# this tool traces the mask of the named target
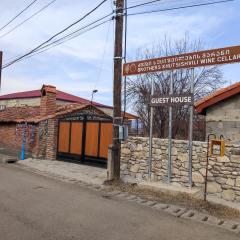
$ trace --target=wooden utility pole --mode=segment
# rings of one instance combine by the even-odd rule
[[[121,125],[121,99],[122,77],[122,53],[123,45],[122,47],[123,41],[123,12],[124,4],[125,0],[116,0],[116,15],[115,22],[116,20],[115,27],[115,39],[114,62],[114,68],[113,91],[113,108],[114,106],[113,113],[113,144],[112,148],[113,152],[112,154],[113,168],[113,180],[120,180],[120,159],[121,143],[119,139],[119,130],[118,126]]]

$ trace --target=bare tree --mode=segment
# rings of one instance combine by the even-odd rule
[[[170,72],[158,72],[141,75],[134,77],[128,78],[127,85],[127,95],[128,103],[132,105],[137,114],[139,115],[145,134],[149,133],[149,121],[150,109],[149,104],[151,89],[151,81],[154,80],[154,91],[156,95],[160,95],[169,94],[170,88]],[[202,50],[203,48],[201,41],[191,41],[186,35],[183,39],[173,42],[165,38],[165,40],[161,43],[154,44],[151,49],[147,48],[138,50],[137,59],[149,59],[163,56],[167,56],[180,54]],[[218,67],[214,66],[210,67],[195,68],[194,89],[194,99],[197,100],[210,93],[223,85],[224,82],[222,77],[222,73]],[[188,135],[189,111],[188,107],[182,106],[184,107],[173,107],[173,138],[187,139]],[[168,129],[168,108],[156,107],[154,111],[153,133],[155,137],[167,137]],[[190,91],[190,87],[191,73],[190,69],[173,70],[173,93],[178,94],[185,93]],[[194,117],[194,125],[197,131],[198,129],[198,134],[194,134],[194,138],[198,140],[202,140],[204,135],[199,134],[200,130],[204,132],[204,120],[196,115]]]

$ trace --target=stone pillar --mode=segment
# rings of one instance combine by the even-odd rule
[[[57,132],[58,129],[57,124],[57,120],[54,118],[48,120],[48,127],[46,143],[46,159],[54,160],[56,159],[57,147],[57,143],[58,139]]]
[[[49,120],[44,121],[39,124],[39,144],[38,155],[40,158],[44,158],[53,160],[56,159],[57,137],[57,120],[53,117],[55,117],[56,109],[56,87],[48,85],[43,85],[41,92],[40,114],[41,117],[47,117],[45,118]]]
[[[43,85],[42,89],[41,90],[41,95],[40,112],[40,116],[45,116],[53,114],[55,114],[56,110],[56,87],[47,85]]]

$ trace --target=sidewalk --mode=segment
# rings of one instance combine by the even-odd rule
[[[66,180],[74,182],[81,182],[98,186],[103,186],[104,181],[106,181],[107,177],[107,169],[97,167],[66,162],[61,161],[45,160],[35,159],[29,158],[22,161],[18,161],[16,164],[30,171],[55,177],[59,179]],[[148,188],[157,191],[166,191],[171,192],[174,194],[181,193],[185,193],[195,198],[199,199],[200,193],[199,189],[193,189],[185,188],[181,187],[171,186],[167,184],[163,184],[154,182],[149,182],[145,182],[137,183],[139,187]],[[208,201],[215,204],[220,204],[240,211],[240,204],[227,201],[212,196],[208,196]],[[6,160],[13,159],[13,157],[1,154],[0,155],[0,162],[6,162]],[[123,178],[124,183],[135,182],[131,179],[127,179]]]
[[[43,160],[29,158],[29,159],[24,160],[22,161],[18,161],[17,164],[25,168],[42,173],[44,173],[62,179],[78,182],[78,181],[90,184],[99,185],[97,186],[103,185],[104,182],[107,178],[107,170],[105,169],[92,166],[83,165],[72,163],[65,162],[61,161]]]

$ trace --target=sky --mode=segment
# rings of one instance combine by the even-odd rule
[[[50,84],[56,86],[60,90],[89,99],[93,89],[97,89],[94,100],[105,104],[112,105],[113,60],[114,36],[114,21],[107,23],[63,44],[30,58],[3,69],[1,95],[16,92],[40,89],[43,84]],[[174,41],[181,39],[187,34],[191,40],[201,39],[207,49],[239,45],[240,39],[240,26],[239,22],[240,14],[240,0],[221,4],[178,10],[161,12],[128,17],[127,46],[127,52],[128,60],[135,60],[138,50],[147,46],[151,46],[157,42],[161,42],[166,35]],[[1,37],[6,32],[52,0],[38,0],[31,8],[0,32],[0,49],[3,53],[3,64],[10,60],[29,51],[88,12],[98,4],[101,0],[57,0],[46,9],[8,35]],[[33,0],[0,0],[1,11],[0,18],[0,28]],[[214,0],[199,1],[189,0],[163,0],[157,4],[136,8],[133,12],[149,10],[163,9],[196,3],[209,2]],[[227,85],[240,81],[240,68],[239,64],[221,66]],[[75,26],[73,30],[111,12],[113,8],[113,1],[109,0],[100,8],[82,22]],[[128,0],[128,6],[130,6],[149,1],[150,0]]]

